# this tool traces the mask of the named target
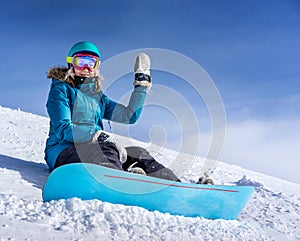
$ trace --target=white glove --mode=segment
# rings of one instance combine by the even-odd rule
[[[134,71],[136,73],[141,73],[146,74],[150,76],[151,76],[150,71],[150,67],[151,63],[150,59],[148,55],[144,53],[139,53],[135,60]]]
[[[144,53],[139,53],[135,60],[134,68],[135,76],[135,80],[133,84],[136,86],[144,86],[149,87],[148,90],[150,90],[152,85],[151,81],[150,68],[151,63],[148,55]]]

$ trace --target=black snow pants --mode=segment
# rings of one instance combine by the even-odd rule
[[[117,148],[114,143],[110,142],[98,142],[94,143],[82,143],[71,146],[61,152],[58,157],[56,161],[55,168],[66,164],[83,162],[84,163],[91,163],[119,170],[127,170],[133,163],[135,167],[139,167],[143,169],[148,176],[175,181],[181,181],[177,177],[172,171],[156,161],[149,153],[146,149],[137,146],[125,147],[127,154],[127,158],[126,162],[122,164],[119,158],[119,152]]]

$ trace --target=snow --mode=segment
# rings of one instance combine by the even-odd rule
[[[250,185],[255,186],[256,190],[237,220],[210,220],[199,217],[195,218],[189,218],[156,212],[151,212],[139,207],[111,204],[97,200],[83,201],[77,198],[47,202],[42,202],[42,187],[49,173],[47,166],[43,159],[43,152],[50,119],[16,110],[0,107],[0,241],[13,240],[75,240],[140,240],[300,240],[300,185],[245,169],[241,167],[220,162],[211,176],[217,184],[240,185]],[[141,145],[148,148],[158,160],[171,168],[186,182],[196,182],[203,162],[201,157],[193,158],[183,154],[177,156],[176,152],[166,149],[161,149],[148,143],[143,143],[124,137],[119,137],[123,144],[128,143]],[[176,158],[181,161],[172,161]]]

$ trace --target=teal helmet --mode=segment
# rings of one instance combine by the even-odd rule
[[[71,57],[78,53],[89,53],[95,55],[101,59],[101,55],[99,50],[98,49],[96,45],[88,41],[81,41],[83,42],[79,42],[73,45],[69,52],[66,61],[67,59],[67,63],[70,63],[70,59],[73,58]]]

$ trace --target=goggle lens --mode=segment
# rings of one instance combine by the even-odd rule
[[[75,68],[79,70],[81,70],[85,68],[90,68],[88,69],[93,70],[97,69],[100,63],[100,61],[98,57],[91,55],[78,54],[73,56],[72,63]]]

